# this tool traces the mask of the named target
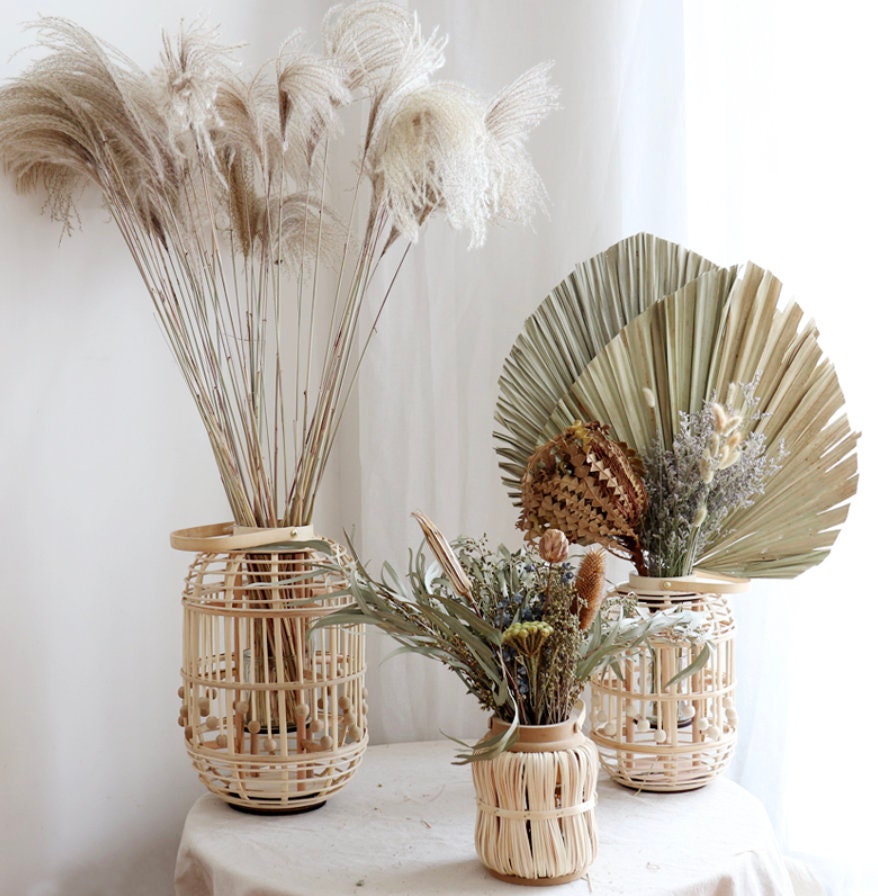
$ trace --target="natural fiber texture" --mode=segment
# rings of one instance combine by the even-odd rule
[[[615,671],[608,668],[593,675],[590,683],[591,703],[591,738],[597,746],[602,766],[615,782],[641,791],[675,791],[699,788],[724,771],[731,761],[736,741],[737,716],[734,703],[735,681],[734,644],[735,625],[728,602],[721,594],[668,594],[639,596],[642,604],[651,610],[679,608],[705,615],[704,639],[710,644],[706,662],[691,675],[674,680],[679,673],[695,661],[702,647],[657,635],[619,657]]]
[[[198,553],[190,568],[183,596],[184,620],[180,725],[184,728],[187,750],[203,784],[232,805],[263,812],[293,812],[320,805],[343,786],[356,770],[367,746],[366,721],[364,635],[362,626],[336,626],[311,633],[314,621],[351,604],[350,594],[341,591],[343,580],[318,569],[328,556],[305,543],[223,553]],[[331,546],[336,563],[345,563],[341,547]]]
[[[492,759],[474,763],[471,767],[477,802],[476,849],[481,860],[495,876],[527,884],[559,883],[583,877],[596,858],[598,844],[595,820],[595,797],[599,765],[594,744],[581,736],[571,738],[570,747],[548,751],[518,752],[525,745],[529,731],[523,728],[519,745]]]
[[[544,205],[544,189],[524,147],[529,132],[558,104],[547,64],[537,66],[489,100],[462,86],[430,81],[443,62],[444,37],[423,35],[416,14],[394,3],[362,0],[330,10],[323,25],[323,53],[312,52],[298,32],[282,44],[273,65],[263,65],[252,78],[237,74],[228,48],[217,45],[215,34],[201,26],[185,25],[176,37],[165,35],[158,67],[148,73],[73,22],[43,17],[33,25],[45,55],[0,90],[0,160],[20,191],[45,190],[48,210],[69,231],[78,223],[74,203],[84,188],[96,186],[144,280],[154,309],[204,423],[235,522],[248,526],[304,525],[311,521],[317,492],[364,355],[409,247],[429,218],[441,212],[454,228],[469,230],[471,246],[481,245],[492,220],[526,221]],[[339,141],[341,107],[361,103],[363,133]],[[380,265],[390,268],[385,293],[369,295]],[[353,159],[338,155],[353,145]],[[330,184],[330,170],[343,182]]]
[[[516,504],[528,458],[538,446],[580,417],[576,416],[546,436],[543,430],[558,402],[597,353],[625,326],[653,303],[716,266],[696,253],[644,232],[628,238],[579,265],[543,301],[525,323],[502,367],[495,417],[499,427],[495,434],[503,481]]]
[[[600,544],[611,552],[632,560],[640,571],[644,566],[637,539],[637,529],[646,510],[647,496],[638,472],[639,460],[626,446],[607,437],[606,428],[599,425],[576,422],[537,450],[529,460],[522,481],[521,495],[522,511],[518,524],[530,540],[548,529],[558,529],[573,541],[582,544]]]
[[[578,608],[580,619],[580,629],[585,631],[589,629],[597,616],[606,593],[605,576],[605,560],[604,553],[600,550],[593,550],[585,553],[582,558],[575,582],[578,599]]]
[[[531,453],[577,421],[596,421],[609,426],[609,434],[643,456],[657,442],[669,449],[684,413],[698,413],[706,401],[719,401],[732,411],[743,407],[746,385],[755,383],[757,432],[765,435],[767,456],[783,455],[780,471],[769,479],[759,500],[730,514],[719,533],[693,558],[695,565],[750,577],[794,577],[823,559],[834,542],[857,484],[855,448],[857,438],[843,413],[844,399],[834,369],[817,344],[817,330],[794,302],[781,305],[781,284],[772,274],[750,263],[740,270],[694,267],[699,275],[662,295],[657,294],[667,285],[666,244],[645,242],[651,250],[643,255],[644,238],[637,237],[613,248],[588,264],[608,273],[587,294],[590,301],[564,305],[566,290],[559,287],[532,316],[506,362],[496,414],[511,435],[499,434],[501,464],[509,480],[522,481]],[[639,264],[655,279],[649,306],[632,306],[617,284]],[[534,338],[543,331],[552,338]]]

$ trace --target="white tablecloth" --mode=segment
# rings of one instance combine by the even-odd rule
[[[469,768],[452,765],[454,745],[443,741],[370,747],[353,781],[321,809],[300,815],[267,817],[240,813],[208,793],[198,799],[188,814],[179,849],[176,873],[177,896],[454,896],[503,894],[510,896],[520,889],[492,878],[478,861],[473,844],[475,805]],[[795,891],[761,803],[732,781],[721,778],[701,790],[677,794],[635,793],[602,779],[599,789],[598,815],[599,853],[587,880],[540,888],[540,892],[580,896],[648,896],[669,893],[684,896],[793,896]]]

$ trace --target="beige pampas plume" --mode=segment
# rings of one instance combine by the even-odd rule
[[[287,158],[293,162],[304,160],[308,169],[312,165],[316,148],[326,136],[332,137],[340,128],[336,109],[351,101],[351,94],[346,84],[344,66],[335,58],[318,56],[306,50],[302,33],[297,32],[282,45],[276,64],[276,74],[280,131]],[[305,172],[295,169],[294,174],[301,178]]]
[[[164,35],[159,61],[149,73],[71,21],[43,17],[34,26],[43,55],[0,88],[0,161],[20,191],[47,190],[47,210],[69,230],[78,220],[73,202],[87,186],[96,187],[130,252],[207,431],[235,522],[245,526],[306,525],[365,352],[407,252],[387,252],[396,241],[412,243],[433,211],[443,211],[454,228],[469,229],[473,246],[484,242],[488,221],[523,202],[510,162],[498,163],[499,140],[517,147],[541,116],[536,93],[550,89],[545,71],[537,70],[496,100],[490,116],[496,134],[489,133],[485,102],[465,86],[430,81],[444,62],[444,36],[423,37],[415,14],[396,3],[362,0],[335,8],[324,19],[322,54],[309,49],[298,32],[282,45],[276,59],[244,78],[214,31],[199,24],[183,25],[178,35]],[[365,108],[349,120],[361,126],[351,160],[339,136],[339,107],[358,100]],[[382,263],[390,266],[383,296],[374,273]]]
[[[348,86],[353,90],[361,88],[378,93],[386,92],[389,81],[394,80],[395,86],[413,88],[425,83],[428,77],[444,65],[444,49],[447,39],[434,32],[426,41],[422,37],[417,14],[395,3],[378,1],[336,6],[330,9],[323,21],[324,53],[338,60],[344,69]]]
[[[547,198],[542,180],[534,167],[525,145],[531,133],[549,113],[559,108],[559,89],[549,80],[553,62],[545,62],[531,68],[497,94],[489,104],[485,116],[485,122],[490,140],[493,191],[491,195],[492,211],[500,218],[521,223],[528,223],[535,209],[546,210]]]
[[[580,630],[588,630],[596,617],[606,592],[605,579],[605,555],[601,549],[588,551],[583,557],[577,575],[575,583],[578,600]]]

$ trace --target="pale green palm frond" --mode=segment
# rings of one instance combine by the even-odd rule
[[[572,424],[575,420],[596,421],[609,424],[614,438],[623,441],[642,455],[659,434],[666,447],[670,447],[679,413],[702,407],[713,359],[712,347],[722,330],[728,306],[727,300],[735,285],[736,268],[725,268],[707,272],[659,301],[620,330],[582,371],[566,394],[560,396],[540,435],[543,441]],[[649,389],[655,398],[655,410],[651,408],[644,396],[644,389]]]
[[[779,471],[770,479],[760,500],[731,514],[714,542],[708,542],[695,563],[722,572],[758,577],[793,577],[823,559],[834,542],[857,483],[855,448],[857,438],[841,412],[845,402],[834,369],[819,347],[814,323],[803,324],[803,311],[793,302],[780,309],[781,283],[775,276],[750,263],[737,275],[733,268],[708,273],[651,306],[626,326],[599,352],[560,399],[541,432],[543,442],[578,418],[609,424],[613,436],[643,455],[658,437],[670,449],[682,413],[695,414],[705,402],[717,399],[732,409],[743,407],[743,385],[756,382],[756,431],[765,436],[767,455],[783,458]],[[654,408],[644,399],[644,387],[654,394]]]
[[[717,266],[712,262],[681,246],[644,233],[627,238],[576,267],[569,276],[559,283],[526,321],[503,366],[495,417],[499,427],[495,434],[503,481],[517,505],[521,479],[530,454],[543,442],[544,424],[585,367],[622,328],[656,301]]]

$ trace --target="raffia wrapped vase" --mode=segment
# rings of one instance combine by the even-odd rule
[[[680,607],[701,614],[710,651],[707,663],[691,676],[671,681],[691,664],[704,646],[657,636],[620,656],[615,670],[611,664],[591,678],[591,737],[598,749],[601,764],[615,782],[634,789],[649,791],[682,791],[700,788],[725,771],[732,759],[736,742],[734,619],[726,594],[746,590],[747,580],[696,576],[669,578],[632,577],[627,585],[617,590],[622,594],[634,594],[640,604],[652,612]]]
[[[596,790],[599,764],[596,748],[581,730],[582,712],[576,717],[556,725],[520,727],[518,740],[509,750],[492,759],[474,761],[471,765],[477,803],[475,838],[477,854],[490,873],[503,881],[528,885],[550,885],[563,883],[583,877],[595,859],[597,848],[595,813]],[[494,717],[489,736],[498,734],[509,725]]]
[[[292,813],[317,808],[346,784],[359,766],[367,744],[363,626],[340,625],[311,630],[314,620],[353,603],[344,578],[322,566],[330,559],[335,564],[347,559],[343,547],[315,535],[312,527],[243,530],[222,524],[174,532],[170,541],[176,549],[195,551],[183,592],[183,658],[179,724],[183,727],[187,751],[200,779],[208,789],[236,808],[264,813]]]

